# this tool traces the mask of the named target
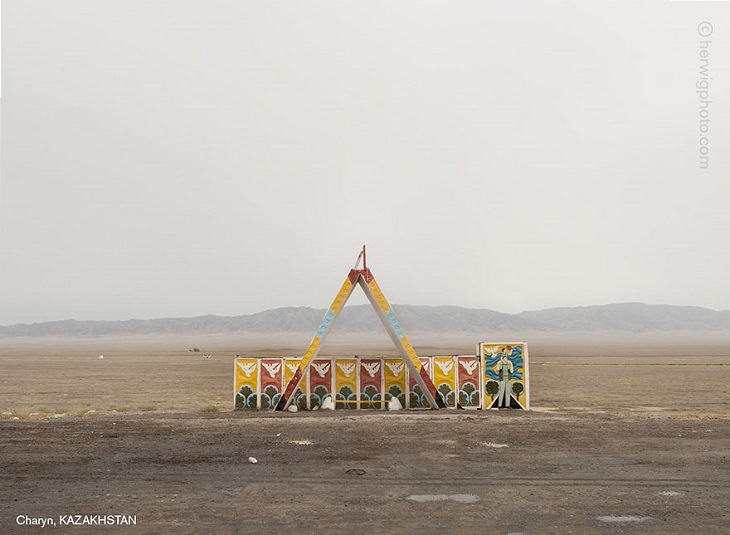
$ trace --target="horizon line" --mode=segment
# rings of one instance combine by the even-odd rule
[[[270,308],[250,313],[230,315],[224,315],[211,313],[189,316],[166,316],[147,318],[134,317],[125,319],[81,319],[71,318],[2,324],[0,328],[5,327],[28,326],[49,323],[57,323],[73,321],[78,322],[119,322],[173,320],[193,319],[209,317],[228,318],[233,318],[257,315],[272,311],[292,308],[297,309],[308,309],[318,311],[327,311],[326,307],[318,308],[306,305],[286,305],[278,307]],[[625,305],[642,305],[652,307],[696,308],[719,313],[726,312],[730,309],[719,310],[704,306],[694,305],[677,305],[665,303],[649,303],[638,301],[627,301],[625,302],[613,302],[601,304],[565,306],[557,306],[545,308],[524,310],[516,313],[503,312],[488,308],[477,308],[458,305],[414,305],[402,303],[393,303],[393,306],[440,308],[447,307],[479,311],[488,311],[509,316],[517,316],[521,314],[551,310],[592,308]],[[355,304],[345,308],[369,307],[369,304]]]

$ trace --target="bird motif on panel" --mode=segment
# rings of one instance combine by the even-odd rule
[[[478,365],[478,361],[477,360],[469,361],[462,360],[458,362],[460,363],[460,364],[469,375],[473,374],[474,371]]]
[[[249,363],[239,363],[241,362],[237,363],[237,364],[241,370],[245,373],[246,377],[250,377],[253,372],[254,372],[256,368],[256,364],[255,362]]]
[[[390,363],[386,362],[385,364],[391,371],[396,379],[400,374],[403,370],[405,365],[401,362],[402,363]]]
[[[367,371],[371,378],[375,376],[375,374],[379,371],[380,367],[380,363],[379,362],[375,362],[373,363],[362,363],[363,368]]]
[[[312,364],[312,368],[318,373],[321,378],[324,378],[330,368],[330,363],[328,362],[324,362],[326,363],[318,363],[320,364],[314,363]]]
[[[278,363],[262,363],[263,367],[267,370],[270,376],[270,377],[274,378],[278,373],[279,372],[281,367],[281,362],[276,362]]]
[[[345,375],[345,376],[349,378],[354,371],[355,369],[355,364],[353,363],[337,363],[337,365],[340,369]]]

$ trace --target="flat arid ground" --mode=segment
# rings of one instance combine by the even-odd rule
[[[0,533],[74,532],[85,533],[440,533],[449,532],[511,534],[574,533],[728,533],[730,493],[730,335],[584,335],[568,338],[555,335],[490,337],[489,342],[529,342],[532,411],[353,411],[280,413],[232,411],[234,355],[301,355],[310,336],[289,335],[121,339],[0,339],[0,474]],[[480,337],[474,335],[411,336],[419,354],[471,354]],[[359,334],[330,339],[322,355],[395,354],[388,343]],[[107,515],[131,515],[137,524],[78,526],[75,522],[130,518]]]

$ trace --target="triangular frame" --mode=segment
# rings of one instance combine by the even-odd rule
[[[317,332],[301,360],[298,368],[288,383],[275,408],[276,412],[284,410],[292,403],[292,396],[313,361],[317,355],[321,346],[355,287],[359,285],[372,305],[385,329],[402,356],[411,373],[420,387],[427,401],[432,409],[446,408],[446,404],[436,389],[429,375],[409,341],[395,315],[393,310],[377,284],[373,275],[366,265],[365,247],[363,247],[355,267],[349,273],[325,315]],[[363,258],[363,269],[358,269],[360,258]]]

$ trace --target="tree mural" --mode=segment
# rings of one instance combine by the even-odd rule
[[[295,391],[293,395],[293,402],[298,408],[302,410],[307,408],[307,397],[303,390],[298,387]]]
[[[256,394],[252,388],[247,385],[243,385],[240,389],[236,397],[236,409],[256,409]]]
[[[276,406],[281,395],[278,389],[274,385],[270,385],[265,388],[261,395],[261,408],[263,409],[272,408]]]
[[[454,399],[455,395],[453,390],[451,386],[447,383],[441,383],[438,387],[438,391],[442,397],[447,407],[454,407]]]
[[[402,390],[399,385],[391,385],[388,390],[391,397],[398,399],[402,407],[405,407],[405,394]]]
[[[409,403],[411,408],[425,407],[425,400],[422,392],[419,385],[415,384],[413,388],[409,393]]]
[[[310,395],[310,404],[312,408],[321,406],[322,402],[329,394],[329,390],[323,385],[318,385]]]
[[[459,391],[459,404],[464,407],[469,406],[475,406],[479,405],[479,392],[478,388],[474,384],[470,382],[465,382],[461,387]]]
[[[371,409],[372,408],[380,408],[381,404],[373,401],[381,399],[380,393],[378,389],[373,385],[367,385],[361,393],[360,399],[363,401],[369,401],[363,408]]]
[[[485,392],[491,397],[492,401],[497,394],[498,394],[499,390],[499,384],[497,381],[491,380],[485,384]]]
[[[350,386],[345,385],[340,388],[337,395],[337,399],[346,400],[356,400],[356,395]],[[357,405],[353,403],[345,403],[341,406],[346,409],[355,409]]]

